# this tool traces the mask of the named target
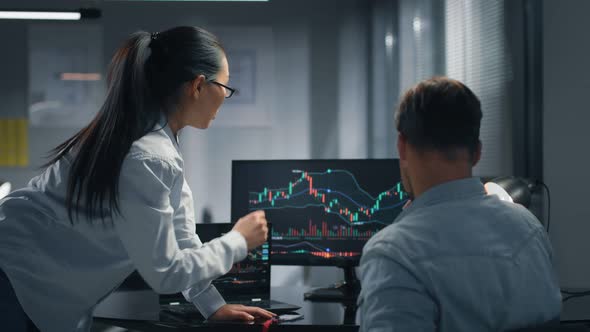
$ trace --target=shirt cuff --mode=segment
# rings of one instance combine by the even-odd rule
[[[192,299],[192,303],[196,306],[200,313],[207,319],[220,309],[220,308],[226,304],[225,300],[223,298],[219,292],[214,286],[211,285],[202,292]]]
[[[246,258],[247,254],[247,244],[245,239],[243,235],[237,231],[232,230],[224,235],[222,239],[230,243],[235,251],[235,256],[234,263],[241,261]]]

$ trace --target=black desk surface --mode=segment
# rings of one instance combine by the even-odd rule
[[[304,301],[303,294],[311,288],[301,286],[291,287],[273,287],[271,291],[271,299],[302,306],[296,313],[303,314],[304,318],[300,320],[271,325],[270,331],[302,331],[304,328],[306,332],[321,331],[358,332],[358,326],[353,323],[344,324],[345,308],[341,303],[324,303]],[[166,315],[162,315],[158,312],[154,312],[150,319],[141,321],[133,320],[94,318],[97,323],[121,327],[132,330],[147,331],[214,331],[218,332],[229,331],[261,331],[263,322],[247,323],[238,322],[208,323],[200,321],[176,321]]]

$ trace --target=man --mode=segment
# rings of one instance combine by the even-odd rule
[[[561,297],[557,279],[551,263],[552,250],[544,229],[537,219],[521,205],[501,201],[495,196],[487,196],[480,179],[472,177],[472,168],[479,161],[482,149],[479,134],[482,113],[479,100],[470,89],[458,81],[446,78],[434,78],[420,83],[404,95],[396,115],[400,164],[403,185],[413,199],[393,223],[374,236],[365,246],[361,262],[361,278],[362,290],[359,300],[359,317],[362,331],[503,331],[535,325],[560,318]]]

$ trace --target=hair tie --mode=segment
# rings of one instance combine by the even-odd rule
[[[159,37],[159,32],[154,32],[152,33],[151,34],[151,39],[153,40],[157,40]]]

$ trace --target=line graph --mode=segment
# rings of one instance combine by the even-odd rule
[[[302,242],[294,243],[290,245],[275,245],[272,254],[275,255],[305,255],[309,254],[318,257],[326,258],[341,257],[353,257],[360,256],[361,253],[357,251],[335,251],[328,247],[323,247],[308,241],[304,241]]]
[[[404,204],[406,195],[402,189],[400,181],[394,186],[374,197],[361,187],[353,174],[347,170],[329,169],[324,172],[310,172],[296,169],[292,170],[292,174],[300,174],[297,179],[288,182],[288,186],[280,188],[272,188],[264,187],[260,192],[249,192],[249,210],[255,210],[260,209],[269,210],[286,209],[290,208],[297,209],[304,209],[312,207],[321,208],[327,213],[336,215],[343,221],[353,224],[378,223],[385,225],[389,224],[392,220],[380,220],[383,215],[382,211],[394,209]],[[314,186],[314,182],[318,184],[322,184],[322,188]],[[301,186],[304,190],[298,190]]]

